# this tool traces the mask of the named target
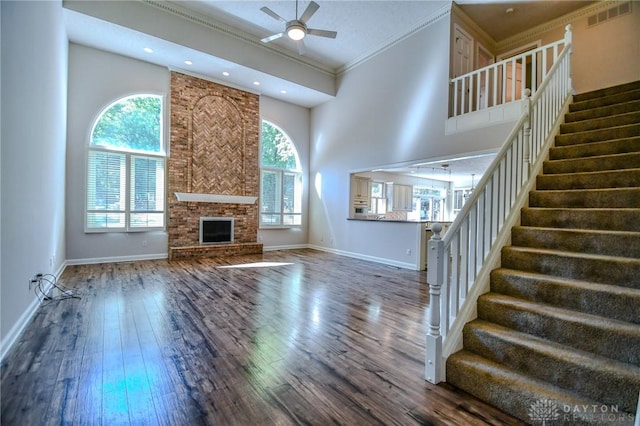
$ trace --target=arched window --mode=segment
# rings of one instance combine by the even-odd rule
[[[279,128],[270,122],[262,120],[261,169],[260,224],[263,227],[277,226],[281,227],[301,225],[302,209],[302,176],[300,163],[296,149],[289,137]]]
[[[87,158],[87,193],[85,231],[93,232],[119,231],[123,232],[159,229],[164,229],[165,219],[165,152],[163,140],[162,96],[146,94],[138,94],[118,99],[103,110],[94,122],[90,137]]]

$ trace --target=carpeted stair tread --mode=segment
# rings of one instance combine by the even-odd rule
[[[629,112],[640,110],[640,99],[625,102],[602,107],[567,113],[564,118],[565,123],[572,123],[597,118],[605,117],[611,115],[623,114]]]
[[[613,93],[608,95],[596,97],[591,99],[581,100],[583,97],[580,95],[575,95],[573,103],[569,106],[569,112],[574,112],[592,109],[612,105],[629,102],[635,100],[640,99],[640,89],[634,89],[636,90],[631,90],[621,93]]]
[[[584,131],[565,134],[560,134],[555,137],[555,146],[564,146],[583,143],[596,142],[606,140],[625,138],[640,136],[640,123],[632,124],[623,125],[611,128]]]
[[[586,172],[549,174],[540,175],[537,177],[536,186],[538,190],[594,189],[601,188],[640,187],[640,168],[635,169],[613,170]]]
[[[640,222],[637,217],[640,217],[640,209],[594,208],[562,208],[526,207],[521,210],[521,223],[525,226],[532,226],[562,228],[584,229],[622,231],[640,232]]]
[[[560,147],[552,147],[549,152],[549,160],[579,159],[617,154],[634,153],[640,152],[640,137],[626,138],[609,140],[598,142],[593,142],[582,144],[577,144]]]
[[[589,100],[606,97],[608,96],[640,90],[640,80],[624,83],[617,85],[581,93],[574,95],[574,103],[577,103]]]
[[[503,268],[491,271],[491,292],[502,294],[526,300],[533,301],[595,315],[612,318],[624,322],[640,325],[640,289],[631,288],[560,277],[525,271]]]
[[[588,208],[640,208],[640,187],[632,187],[630,188],[580,189],[574,189],[531,191],[529,195],[529,205],[532,207],[557,207],[561,208],[565,207]]]
[[[633,124],[640,122],[640,111],[632,111],[625,113],[575,122],[562,124],[560,126],[560,134],[564,135],[569,134],[597,130],[609,129],[618,126]]]
[[[571,252],[556,250],[509,246],[502,249],[501,261],[502,267],[507,268],[533,272],[561,277],[592,281],[598,283],[615,285],[633,288],[640,288],[640,259]]]
[[[511,245],[515,246],[546,249],[621,257],[640,258],[640,232],[601,230],[591,230],[528,226],[514,226],[512,230]]]
[[[637,400],[636,393],[640,386],[640,367],[603,357],[535,336],[482,320],[475,320],[466,324],[464,330],[464,349],[519,371],[525,371],[534,378],[543,380],[574,393],[582,395],[608,405],[615,405],[625,411],[634,411]]]
[[[548,417],[541,417],[551,421],[553,425],[598,425],[605,424],[598,416],[586,416],[577,423],[573,415],[564,413],[563,408],[568,407],[585,407],[602,406],[599,402],[573,394],[541,380],[535,379],[468,351],[463,350],[450,356],[447,362],[447,381],[457,387],[522,420],[531,424],[541,424],[535,412],[536,404],[551,404],[542,408],[551,408]],[[617,426],[632,426],[633,420],[620,422]]]
[[[548,160],[543,163],[543,174],[556,174],[560,173],[600,171],[622,169],[634,169],[640,167],[640,152],[625,153],[606,155],[602,155],[584,158],[579,158],[556,160]]]
[[[479,319],[533,335],[582,350],[625,363],[640,367],[640,326],[638,325],[534,302],[495,293],[485,293],[478,300],[478,315]]]

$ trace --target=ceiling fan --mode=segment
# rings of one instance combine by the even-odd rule
[[[261,8],[262,11],[275,19],[285,23],[285,31],[260,39],[264,44],[280,38],[286,35],[297,44],[299,54],[303,55],[306,51],[303,39],[307,34],[312,35],[330,38],[335,38],[338,32],[325,30],[308,28],[306,24],[307,22],[319,8],[319,5],[313,1],[311,1],[302,15],[298,19],[298,0],[296,0],[296,19],[289,21],[286,20],[272,10],[265,6]]]

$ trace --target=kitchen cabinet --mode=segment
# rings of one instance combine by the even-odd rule
[[[353,176],[351,184],[352,184],[351,190],[354,203],[370,206],[371,194],[371,185],[372,183],[370,178],[363,177],[357,176]]]
[[[394,183],[387,183],[387,207],[388,211],[413,211],[413,187],[414,186]]]

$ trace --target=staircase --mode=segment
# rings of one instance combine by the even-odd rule
[[[448,358],[446,370],[448,382],[528,423],[553,425],[600,424],[633,424],[640,390],[640,81],[575,96],[568,114],[529,199],[529,206],[521,211],[521,225],[512,228],[512,245],[502,250],[501,268],[492,271],[489,292],[480,297],[477,304],[478,319],[466,324],[463,334],[464,349]]]

